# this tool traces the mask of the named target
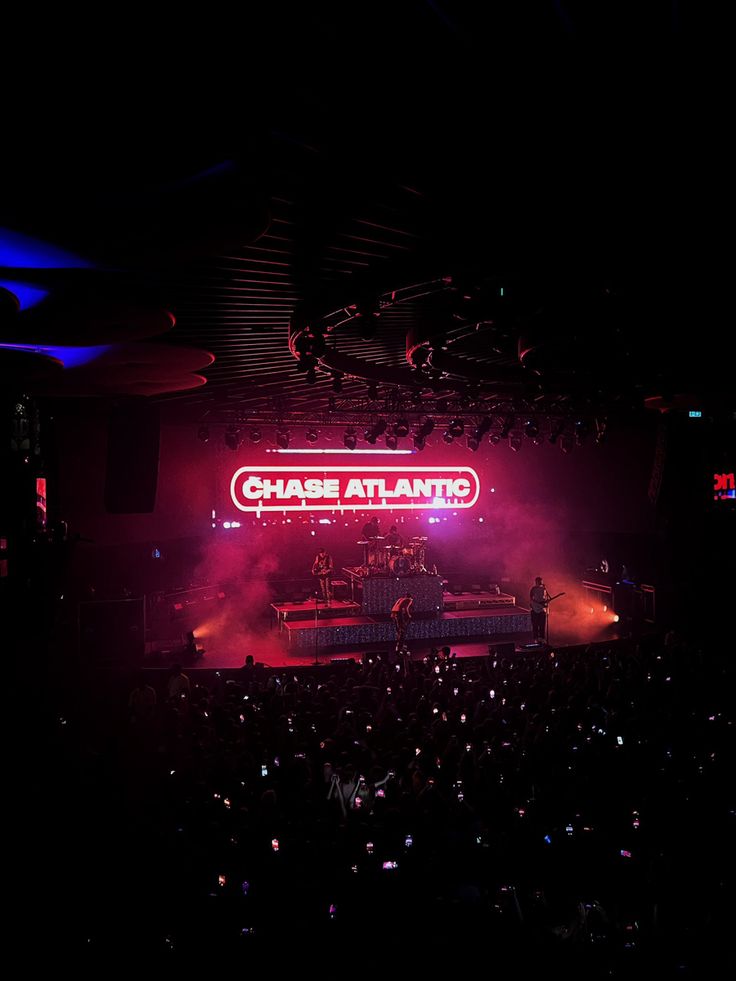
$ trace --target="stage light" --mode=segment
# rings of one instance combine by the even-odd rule
[[[524,430],[527,437],[531,439],[537,437],[539,434],[539,427],[536,421],[530,418],[525,424]]]
[[[562,433],[564,429],[565,423],[565,419],[559,419],[555,425],[552,429],[548,438],[550,444],[554,445],[559,437]]]
[[[506,439],[509,435],[510,431],[513,426],[515,421],[515,416],[511,415],[504,420],[500,435],[501,435],[501,438]]]
[[[317,376],[316,371],[314,367],[310,367],[307,371],[305,378],[305,380],[308,385],[312,385],[316,384],[317,380]]]
[[[348,427],[345,432],[343,439],[345,447],[349,450],[355,450],[357,443],[357,437],[355,427]]]
[[[226,431],[224,439],[227,447],[233,451],[237,451],[241,444],[241,435],[239,429],[231,425]]]
[[[385,440],[386,446],[389,450],[396,450],[398,443],[397,437],[394,435],[387,435]]]
[[[509,436],[509,446],[512,451],[517,452],[522,448],[522,439],[521,434],[515,433]]]
[[[364,439],[372,445],[375,445],[377,438],[385,432],[387,428],[387,422],[383,419],[379,419],[364,433]]]
[[[426,445],[425,437],[418,434],[413,435],[413,443],[415,450],[420,451],[424,449]]]
[[[412,350],[410,354],[411,362],[414,367],[421,370],[422,367],[426,365],[430,355],[429,348],[423,345],[419,345]]]
[[[258,444],[262,438],[262,434],[259,429],[255,428],[250,431],[249,437],[250,441],[254,444]]]
[[[316,443],[318,439],[318,434],[316,430],[311,428],[306,431],[305,438],[308,444],[312,444]]]
[[[367,392],[368,398],[374,401],[378,399],[378,387],[376,383],[372,383],[368,385]]]
[[[447,430],[443,435],[443,439],[445,443],[450,444],[454,442],[454,436]]]
[[[563,435],[560,439],[559,443],[560,447],[563,453],[567,454],[571,452],[574,446],[573,438],[569,435]]]
[[[400,418],[394,425],[394,434],[400,438],[406,437],[409,433],[410,429],[408,422],[405,418]]]
[[[209,438],[209,430],[208,426],[204,425],[199,427],[198,434],[198,439],[203,442],[208,442]]]
[[[333,379],[332,386],[333,391],[338,394],[342,392],[343,388],[342,381],[343,376],[341,372],[334,371],[332,374]]]
[[[601,444],[606,439],[607,429],[607,419],[603,418],[596,418],[595,422],[596,432],[595,440],[596,444]]]
[[[613,617],[613,621],[611,621],[617,623],[621,620],[620,619],[619,615],[615,614]]]
[[[456,419],[451,421],[448,427],[448,432],[454,437],[459,437],[463,435],[464,429],[464,424],[462,420]]]
[[[497,446],[501,440],[501,436],[495,433],[491,435],[489,442],[493,446]]]
[[[575,424],[575,441],[577,445],[582,445],[586,438],[589,432],[588,425],[584,420],[578,420]]]
[[[290,440],[290,435],[288,431],[284,429],[278,429],[276,435],[276,442],[278,446],[282,449],[288,448]]]
[[[431,434],[434,429],[435,425],[433,419],[427,418],[422,424],[417,431],[417,436],[425,437]]]
[[[483,438],[490,428],[492,422],[491,417],[486,416],[479,423],[471,437],[468,437],[467,444],[468,448],[475,453],[479,448],[482,442]]]
[[[321,357],[326,352],[326,342],[323,331],[318,326],[308,328],[306,335],[306,340],[307,348],[311,354],[317,358]]]

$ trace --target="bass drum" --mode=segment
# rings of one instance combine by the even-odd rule
[[[392,557],[390,564],[390,570],[394,575],[402,576],[410,574],[412,570],[412,565],[410,559],[404,555],[400,555]]]

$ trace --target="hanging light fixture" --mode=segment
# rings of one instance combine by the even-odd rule
[[[234,426],[229,426],[226,431],[224,437],[226,446],[233,451],[237,451],[241,444],[241,437],[240,430]]]

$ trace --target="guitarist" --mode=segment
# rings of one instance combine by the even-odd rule
[[[396,651],[401,651],[409,624],[412,618],[411,611],[413,599],[411,595],[408,591],[405,595],[396,600],[392,607],[391,616],[394,621],[397,636]]]
[[[332,596],[332,589],[331,576],[334,567],[332,558],[325,548],[321,547],[315,557],[312,568],[312,574],[319,578],[322,597],[329,607]]]
[[[536,642],[545,642],[547,611],[547,605],[550,598],[545,586],[541,577],[536,577],[535,584],[531,587],[530,592],[531,620],[532,624],[533,640]]]

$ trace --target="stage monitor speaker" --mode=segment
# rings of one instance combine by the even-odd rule
[[[110,514],[151,513],[155,506],[158,476],[160,435],[158,405],[145,403],[135,403],[115,407],[111,412],[108,429],[108,446],[105,491],[105,508]]]
[[[503,643],[489,644],[489,654],[495,656],[512,656],[515,652],[515,646],[514,642],[505,642]]]

